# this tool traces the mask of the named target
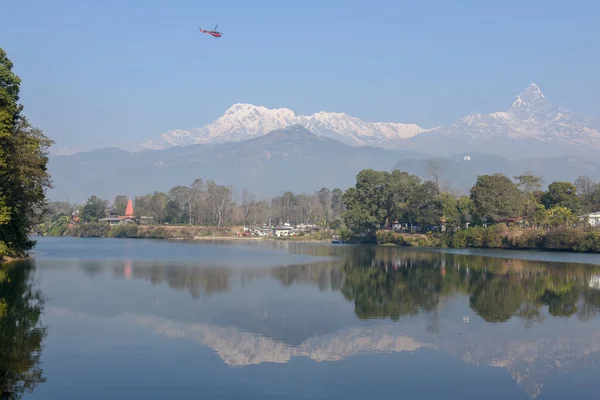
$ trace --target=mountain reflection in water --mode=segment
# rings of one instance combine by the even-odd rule
[[[580,263],[537,261],[522,259],[522,253],[505,252],[507,258],[383,247],[341,246],[270,242],[247,245],[262,249],[284,250],[289,254],[320,257],[314,262],[245,267],[243,263],[213,266],[195,260],[157,261],[131,258],[106,260],[96,257],[84,259],[47,256],[36,258],[35,263],[41,286],[53,299],[46,312],[47,318],[79,318],[82,322],[93,317],[109,318],[114,323],[132,324],[152,331],[163,337],[194,341],[210,348],[226,365],[240,367],[270,363],[286,364],[295,358],[307,358],[316,362],[341,362],[353,356],[381,353],[417,353],[427,350],[454,356],[468,365],[504,369],[530,398],[543,394],[543,386],[557,377],[591,368],[598,372],[600,357],[600,268],[592,254]],[[239,250],[240,246],[215,243],[201,250],[213,252]]]

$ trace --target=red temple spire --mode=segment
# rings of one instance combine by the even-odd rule
[[[128,199],[127,207],[126,208],[125,213],[125,217],[127,217],[132,218],[134,215],[133,207],[131,199]]]

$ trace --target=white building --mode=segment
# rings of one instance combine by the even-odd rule
[[[586,219],[590,226],[595,227],[600,227],[600,212],[594,212],[596,213],[592,213],[584,215],[579,217],[581,221],[586,221]]]

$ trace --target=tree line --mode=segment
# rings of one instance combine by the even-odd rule
[[[392,229],[400,223],[412,230],[429,231],[443,229],[452,232],[468,226],[478,226],[503,222],[519,222],[530,228],[545,229],[577,223],[580,215],[600,210],[600,184],[585,176],[581,176],[573,182],[553,182],[542,191],[543,179],[528,173],[510,178],[500,173],[479,176],[468,194],[457,194],[447,189],[436,179],[426,180],[398,169],[390,172],[365,169],[357,175],[355,186],[346,190],[322,188],[311,194],[297,194],[290,191],[269,199],[260,199],[246,189],[237,197],[234,187],[220,185],[211,180],[196,179],[190,186],[177,185],[166,192],[155,192],[134,197],[133,202],[136,217],[149,217],[154,224],[199,225],[222,227],[239,225],[314,224],[344,230],[351,235],[374,238],[379,229]],[[105,217],[107,209],[112,208],[120,215],[124,214],[128,199],[126,195],[118,195],[111,201],[92,195],[83,205],[55,202],[48,205],[48,217],[53,222],[61,218],[69,219],[72,213],[77,211],[82,222],[94,222]]]
[[[354,236],[374,237],[377,230],[393,228],[395,223],[405,223],[411,230],[416,226],[422,231],[437,230],[443,227],[451,231],[470,226],[493,224],[500,222],[520,222],[527,226],[538,229],[545,229],[577,223],[580,215],[600,211],[600,184],[585,176],[581,176],[574,182],[552,182],[546,190],[542,190],[543,178],[527,173],[510,178],[500,173],[479,176],[467,195],[460,195],[442,189],[440,183],[432,179],[428,180],[397,170],[390,172],[367,169],[357,174],[356,185],[344,193],[343,202],[348,210],[342,215],[345,225]]]
[[[262,200],[248,190],[243,190],[240,197],[235,195],[235,189],[230,186],[220,185],[211,180],[196,179],[190,186],[176,185],[167,192],[154,192],[132,198],[135,216],[139,218],[146,217],[155,224],[224,226],[247,225],[274,225],[282,223],[301,224],[339,225],[345,208],[342,202],[343,192],[338,188],[331,190],[325,187],[312,194],[298,194],[288,191],[279,196]],[[78,205],[65,202],[51,202],[47,208],[47,215],[50,222],[55,222],[61,219],[68,221],[73,213],[77,213],[82,222],[96,222],[106,216],[106,211],[112,208],[120,215],[124,215],[129,197],[120,194],[111,201],[92,195],[84,204]]]

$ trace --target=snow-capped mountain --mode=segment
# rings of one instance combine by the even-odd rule
[[[467,135],[473,138],[499,136],[517,138],[533,138],[542,140],[555,139],[562,139],[568,141],[577,141],[583,139],[600,140],[600,133],[597,121],[593,118],[586,117],[576,113],[564,110],[550,102],[544,95],[536,84],[532,83],[526,90],[519,94],[509,109],[505,112],[497,112],[489,114],[473,114],[465,117],[450,126],[438,128],[433,132],[455,137]]]
[[[596,118],[588,117],[566,110],[550,102],[534,82],[521,93],[520,93],[507,111],[484,114],[471,114],[448,126],[440,127],[418,137],[409,139],[407,147],[423,150],[425,147],[437,153],[472,151],[508,155],[530,156],[580,154],[600,149],[600,124]]]
[[[188,130],[174,130],[160,135],[157,139],[144,142],[137,146],[137,150],[148,149],[154,150],[194,144],[217,143],[243,140],[267,134],[272,131],[281,129],[291,125],[301,125],[317,135],[331,138],[353,146],[368,145],[393,147],[405,139],[430,130],[422,128],[415,124],[389,123],[371,123],[340,113],[319,112],[309,116],[300,116],[285,108],[274,109],[248,104],[235,104],[226,111],[224,115],[205,126]]]
[[[514,101],[507,111],[471,114],[450,125],[426,129],[415,124],[367,122],[343,113],[319,112],[309,116],[296,115],[292,110],[285,108],[274,109],[248,104],[235,104],[216,120],[202,127],[188,130],[175,130],[162,134],[158,138],[123,148],[130,150],[155,150],[197,144],[236,142],[260,136],[293,125],[300,125],[317,135],[330,138],[351,146],[367,145],[395,149],[409,149],[431,154],[447,155],[458,152],[475,151],[509,157],[514,156],[529,157],[534,156],[595,155],[600,148],[600,122],[596,119],[565,110],[549,101],[536,84],[532,83]]]

